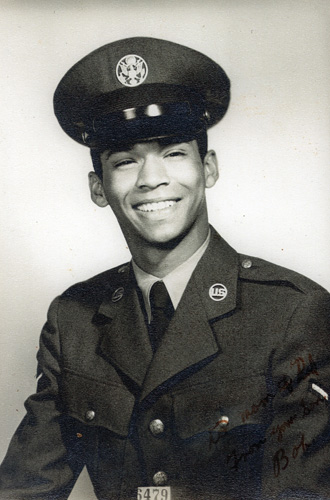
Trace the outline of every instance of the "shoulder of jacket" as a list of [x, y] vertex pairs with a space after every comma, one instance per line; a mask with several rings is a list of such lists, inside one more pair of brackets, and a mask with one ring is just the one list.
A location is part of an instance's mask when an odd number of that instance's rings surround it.
[[328, 292], [323, 287], [312, 280], [301, 274], [294, 271], [259, 258], [238, 253], [240, 266], [239, 277], [242, 280], [246, 281], [263, 283], [289, 287], [297, 291], [305, 294], [318, 291]]
[[122, 286], [124, 282], [127, 282], [130, 272], [130, 263], [126, 263], [103, 272], [84, 281], [78, 282], [70, 287], [62, 293], [61, 298], [74, 300], [91, 303], [98, 302], [103, 299], [104, 296], [113, 293], [118, 288]]

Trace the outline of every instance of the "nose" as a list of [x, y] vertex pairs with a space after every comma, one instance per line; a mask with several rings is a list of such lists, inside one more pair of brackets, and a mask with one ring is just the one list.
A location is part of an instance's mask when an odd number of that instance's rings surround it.
[[144, 159], [141, 165], [137, 179], [136, 185], [139, 189], [143, 190], [147, 190], [154, 189], [161, 185], [168, 185], [170, 182], [170, 180], [166, 167], [160, 159], [153, 155], [147, 155]]

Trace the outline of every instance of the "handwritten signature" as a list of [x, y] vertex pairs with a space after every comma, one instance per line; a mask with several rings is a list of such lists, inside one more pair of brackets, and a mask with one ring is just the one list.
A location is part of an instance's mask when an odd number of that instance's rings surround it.
[[311, 354], [308, 354], [308, 359], [309, 363], [307, 365], [303, 357], [298, 357], [290, 363], [290, 367], [297, 366], [297, 373], [295, 378], [288, 376], [283, 376], [282, 380], [279, 384], [279, 390], [282, 392], [286, 390], [291, 394], [295, 388], [303, 381], [312, 375], [318, 376], [319, 374], [317, 370], [317, 365], [313, 359]]
[[[281, 470], [285, 470], [289, 463], [291, 458], [295, 459], [298, 457], [300, 449], [303, 452], [308, 448], [309, 444], [305, 442], [305, 437], [303, 433], [301, 436], [300, 442], [292, 448], [290, 458], [287, 454], [284, 448], [277, 450], [273, 458], [274, 476], [277, 477], [280, 475]], [[246, 461], [249, 457], [257, 452], [269, 439], [267, 436], [252, 444], [251, 444], [246, 452], [239, 453], [234, 449], [231, 453], [227, 455], [227, 464], [230, 465], [230, 468], [237, 471], [239, 465], [241, 461]]]
[[303, 454], [310, 445], [310, 444], [306, 443], [304, 433], [301, 436], [300, 442], [292, 448], [291, 453], [288, 457], [284, 448], [280, 448], [275, 454], [273, 458], [274, 474], [275, 477], [279, 477], [282, 471], [286, 469], [289, 465], [291, 459], [295, 459], [298, 457], [300, 450]]
[[241, 414], [242, 423], [244, 423], [248, 421], [251, 416], [257, 414], [261, 408], [265, 408], [268, 404], [275, 394], [269, 393], [265, 396], [265, 397], [261, 398], [259, 402], [257, 403], [252, 404], [251, 409], [247, 409], [242, 413]]
[[245, 410], [241, 414], [242, 423], [246, 423], [252, 415], [256, 415], [261, 409], [267, 406], [278, 391], [282, 392], [286, 390], [291, 393], [293, 392], [294, 388], [298, 386], [301, 382], [313, 374], [318, 376], [317, 366], [310, 352], [308, 355], [308, 365], [302, 355], [290, 362], [290, 367], [296, 366], [297, 370], [297, 375], [295, 379], [287, 375], [283, 375], [283, 376], [278, 383], [278, 390], [273, 393], [268, 393], [263, 397], [257, 403], [253, 403], [251, 407]]
[[301, 399], [299, 404], [302, 409], [302, 415], [295, 414], [291, 416], [286, 420], [282, 423], [273, 428], [270, 435], [276, 435], [277, 433], [277, 438], [280, 443], [286, 430], [290, 428], [298, 418], [302, 417], [303, 418], [307, 416], [314, 410], [317, 405], [318, 407], [320, 403], [324, 403], [326, 400], [322, 397], [317, 397], [317, 399], [308, 403]]
[[257, 452], [260, 448], [262, 446], [266, 443], [267, 439], [266, 437], [261, 439], [257, 442], [250, 445], [248, 451], [247, 451], [243, 453], [237, 454], [236, 450], [233, 450], [232, 453], [228, 454], [227, 457], [227, 464], [232, 461], [232, 463], [230, 468], [233, 469], [237, 471], [238, 470], [238, 466], [242, 459], [245, 462], [249, 456], [250, 456]]
[[271, 434], [272, 435], [276, 435], [277, 433], [277, 438], [279, 442], [281, 442], [284, 434], [287, 429], [290, 428], [298, 417], [298, 416], [299, 415], [295, 414], [289, 417], [289, 418], [279, 425], [278, 425], [272, 429]]
[[[268, 405], [278, 392], [288, 391], [290, 394], [304, 380], [312, 375], [319, 376], [317, 366], [310, 353], [306, 359], [300, 356], [291, 361], [290, 368], [296, 368], [296, 373], [292, 377], [284, 375], [279, 382], [277, 391], [273, 393], [268, 393], [256, 403], [241, 413], [241, 417], [242, 423], [247, 423], [251, 416], [256, 414]], [[293, 425], [298, 418], [303, 418], [310, 414], [320, 403], [324, 402], [324, 398], [318, 396], [314, 401], [310, 402], [301, 399], [299, 404], [300, 410], [281, 423], [271, 429], [270, 434], [251, 444], [247, 450], [242, 453], [234, 449], [231, 453], [227, 455], [227, 464], [233, 469], [237, 471], [240, 463], [246, 461], [260, 449], [272, 436], [276, 435], [278, 442], [282, 441], [284, 433]], [[291, 461], [297, 458], [301, 450], [302, 454], [307, 448], [309, 444], [305, 442], [305, 437], [302, 433], [299, 443], [292, 448], [292, 450], [287, 451], [281, 447], [275, 454], [273, 458], [274, 472], [275, 477], [279, 476], [282, 470], [286, 469]], [[213, 431], [218, 427], [219, 423], [218, 421], [214, 427], [209, 430], [209, 447], [216, 445], [221, 438], [222, 433], [218, 432], [216, 436]], [[222, 431], [227, 429], [217, 429]]]

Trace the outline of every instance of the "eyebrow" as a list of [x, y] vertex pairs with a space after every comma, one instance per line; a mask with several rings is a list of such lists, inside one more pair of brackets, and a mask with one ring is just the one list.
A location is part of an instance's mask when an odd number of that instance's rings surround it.
[[126, 152], [130, 152], [134, 149], [134, 145], [127, 145], [125, 146], [120, 146], [112, 148], [106, 149], [101, 153], [105, 155], [107, 160], [111, 155], [122, 152], [124, 153]]
[[[134, 148], [137, 143], [132, 143], [134, 144], [118, 145], [118, 146], [111, 149], [110, 148], [105, 150], [100, 154], [105, 154], [105, 158], [108, 159], [111, 155], [119, 153], [129, 153], [133, 152]], [[180, 142], [176, 142], [178, 141], [173, 142], [167, 141], [161, 139], [157, 141], [145, 141], [145, 143], [152, 142], [158, 142], [159, 146], [160, 146], [161, 150], [163, 150], [168, 147], [175, 146], [183, 145], [187, 145], [190, 143], [186, 141]]]

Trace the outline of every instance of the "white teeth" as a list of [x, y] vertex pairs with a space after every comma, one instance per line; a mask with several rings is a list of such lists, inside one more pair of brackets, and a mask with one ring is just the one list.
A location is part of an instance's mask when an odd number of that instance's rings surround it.
[[164, 201], [156, 202], [142, 204], [137, 206], [136, 209], [145, 212], [149, 212], [153, 211], [160, 210], [173, 206], [176, 202], [173, 200], [168, 200]]

